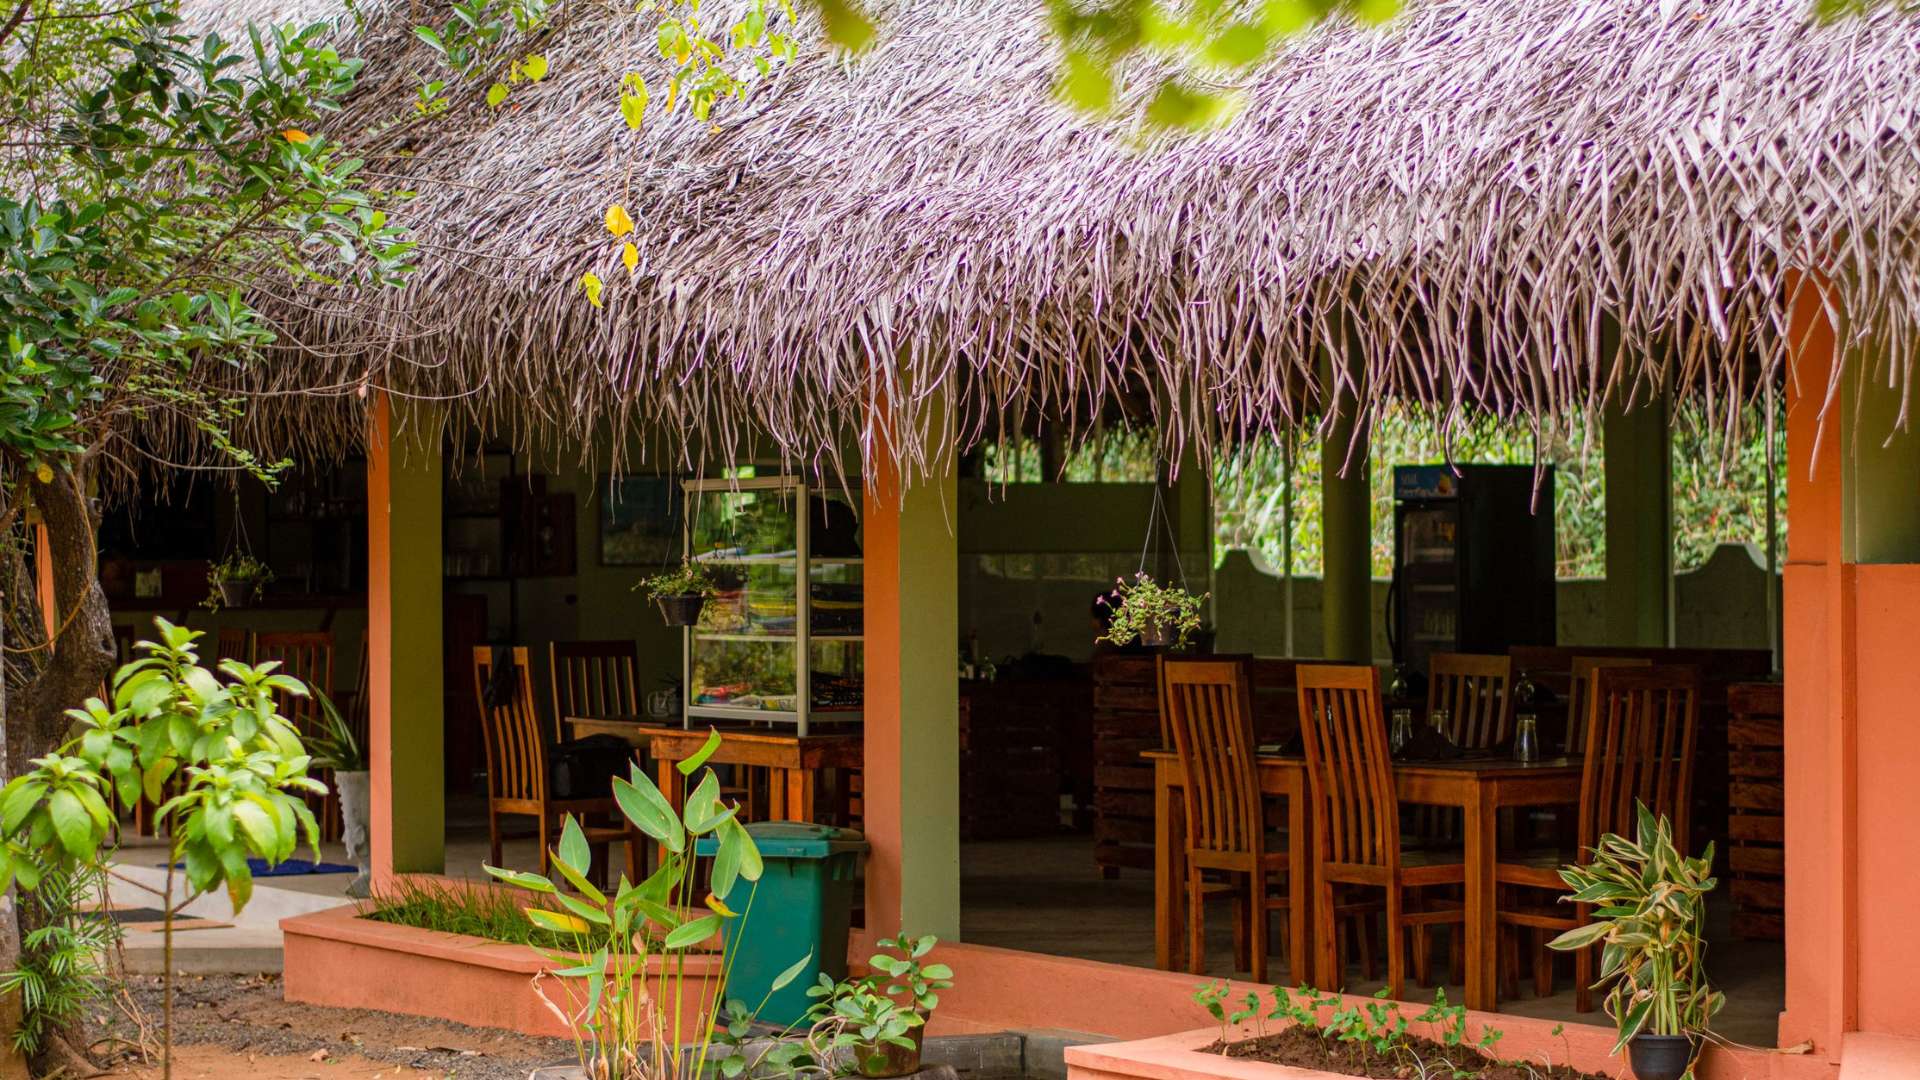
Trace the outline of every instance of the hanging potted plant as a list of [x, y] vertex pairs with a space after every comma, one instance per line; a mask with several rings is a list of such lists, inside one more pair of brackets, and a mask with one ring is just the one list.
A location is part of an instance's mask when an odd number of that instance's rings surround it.
[[1616, 1054], [1625, 1048], [1637, 1080], [1679, 1080], [1690, 1075], [1712, 1017], [1724, 1004], [1724, 995], [1711, 987], [1704, 973], [1706, 895], [1714, 889], [1712, 844], [1699, 858], [1685, 858], [1675, 849], [1669, 821], [1638, 804], [1637, 834], [1633, 842], [1613, 834], [1604, 835], [1594, 849], [1592, 863], [1565, 866], [1558, 873], [1572, 891], [1563, 901], [1594, 905], [1594, 922], [1559, 935], [1549, 946], [1564, 952], [1604, 945], [1599, 985], [1610, 987], [1604, 1008], [1617, 1024]]
[[645, 590], [658, 606], [667, 625], [679, 627], [695, 625], [706, 600], [717, 592], [717, 586], [704, 565], [684, 558], [676, 569], [643, 579], [636, 587]]
[[1124, 646], [1137, 643], [1149, 647], [1184, 648], [1201, 628], [1203, 605], [1209, 594], [1196, 595], [1179, 586], [1162, 585], [1143, 571], [1132, 580], [1116, 579], [1116, 589], [1098, 600], [1108, 614], [1106, 632], [1096, 640]]
[[274, 574], [265, 564], [247, 554], [235, 552], [210, 568], [208, 577], [210, 592], [200, 605], [215, 613], [223, 608], [249, 608], [264, 591], [265, 586], [274, 580]]
[[362, 899], [370, 895], [370, 772], [364, 745], [327, 695], [314, 688], [313, 693], [321, 709], [321, 719], [315, 731], [303, 738], [315, 768], [331, 770], [331, 783], [339, 799], [343, 842], [348, 856], [359, 871], [347, 888], [347, 896]]

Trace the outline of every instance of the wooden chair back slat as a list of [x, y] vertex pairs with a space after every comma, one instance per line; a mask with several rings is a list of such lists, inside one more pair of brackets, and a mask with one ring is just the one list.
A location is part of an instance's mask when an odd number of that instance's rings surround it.
[[1427, 706], [1430, 715], [1435, 708], [1449, 709], [1450, 719], [1445, 733], [1456, 745], [1483, 750], [1505, 741], [1510, 731], [1512, 659], [1505, 655], [1480, 655], [1436, 652], [1430, 659]]
[[[331, 696], [333, 692], [334, 637], [330, 631], [287, 631], [283, 632], [264, 632], [254, 635], [252, 647], [253, 663], [278, 662], [280, 672], [297, 678], [309, 688]], [[280, 702], [281, 711], [300, 733], [309, 734], [316, 730], [323, 716], [318, 700], [311, 694], [304, 696], [285, 695]]]
[[241, 627], [221, 627], [217, 634], [213, 659], [215, 668], [222, 660], [232, 660], [251, 665], [254, 661], [254, 640], [251, 631]]
[[569, 737], [564, 719], [570, 716], [631, 718], [640, 715], [637, 650], [632, 640], [554, 642], [550, 644], [553, 713], [557, 740], [563, 741]]
[[1245, 661], [1172, 658], [1161, 656], [1158, 661], [1162, 722], [1189, 778], [1184, 798], [1189, 849], [1222, 852], [1258, 852], [1263, 850], [1264, 830], [1257, 769], [1257, 743], [1251, 713], [1250, 676]]
[[1652, 664], [1651, 659], [1630, 657], [1577, 656], [1572, 659], [1568, 698], [1567, 725], [1562, 751], [1570, 756], [1585, 755], [1589, 714], [1588, 704], [1595, 671], [1607, 667], [1646, 667]]
[[1378, 866], [1397, 872], [1399, 864], [1399, 826], [1387, 734], [1380, 712], [1379, 673], [1372, 665], [1302, 665], [1298, 670], [1301, 732], [1305, 743], [1314, 814], [1316, 857], [1323, 862]]
[[480, 645], [473, 650], [475, 693], [481, 720], [490, 798], [545, 801], [547, 789], [545, 753], [533, 699], [528, 651], [524, 646], [514, 646], [510, 653], [511, 672], [502, 701], [489, 702], [488, 688], [495, 682], [493, 648]]
[[1698, 723], [1699, 675], [1692, 666], [1599, 667], [1593, 674], [1578, 840], [1583, 849], [1592, 847], [1603, 834], [1635, 835], [1637, 801], [1672, 821], [1676, 841], [1684, 844], [1690, 825], [1690, 792]]

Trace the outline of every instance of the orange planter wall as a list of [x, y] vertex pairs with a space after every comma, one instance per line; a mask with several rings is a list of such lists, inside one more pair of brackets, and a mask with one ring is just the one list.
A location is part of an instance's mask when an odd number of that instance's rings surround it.
[[[548, 966], [535, 949], [357, 918], [360, 906], [344, 906], [282, 920], [285, 969], [283, 991], [287, 1000], [345, 1008], [372, 1008], [542, 1036], [565, 1037], [570, 1033], [562, 1018], [541, 999], [543, 992], [562, 1005], [567, 1000], [556, 979], [533, 980]], [[704, 956], [689, 961], [692, 972], [717, 972], [718, 957]], [[691, 1002], [682, 1009], [680, 1030], [691, 1035], [698, 1008]]]

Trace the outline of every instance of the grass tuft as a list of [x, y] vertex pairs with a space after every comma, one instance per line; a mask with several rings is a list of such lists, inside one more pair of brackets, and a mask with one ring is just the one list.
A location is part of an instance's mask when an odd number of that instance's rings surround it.
[[382, 922], [552, 950], [591, 951], [606, 943], [605, 929], [595, 926], [590, 934], [577, 936], [534, 927], [524, 912], [528, 904], [524, 895], [487, 887], [469, 887], [435, 880], [402, 878], [376, 892], [362, 917]]

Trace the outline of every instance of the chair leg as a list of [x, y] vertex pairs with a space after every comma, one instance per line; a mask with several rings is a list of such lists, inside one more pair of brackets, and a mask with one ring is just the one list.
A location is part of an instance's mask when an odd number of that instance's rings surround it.
[[1202, 876], [1200, 869], [1190, 867], [1188, 875], [1188, 899], [1189, 937], [1188, 954], [1189, 970], [1191, 974], [1200, 975], [1205, 973], [1205, 906]]
[[1267, 926], [1268, 920], [1265, 899], [1265, 871], [1256, 870], [1248, 875], [1250, 886], [1248, 898], [1248, 919], [1250, 932], [1251, 960], [1250, 970], [1255, 983], [1265, 984], [1267, 979], [1268, 939]]
[[1233, 915], [1233, 970], [1238, 971], [1249, 970], [1251, 966], [1251, 953], [1249, 947], [1250, 932], [1249, 923], [1252, 910], [1247, 906], [1241, 893], [1235, 892], [1232, 897]]
[[1550, 997], [1554, 991], [1554, 956], [1547, 947], [1548, 931], [1541, 929], [1532, 930], [1534, 990], [1536, 997]]
[[1402, 890], [1397, 883], [1390, 883], [1386, 890], [1386, 908], [1385, 915], [1388, 981], [1388, 998], [1399, 1001], [1404, 995], [1404, 985], [1405, 925], [1402, 908], [1403, 902]]
[[542, 876], [549, 876], [551, 871], [548, 837], [549, 833], [549, 816], [544, 810], [537, 815], [538, 873]]
[[1449, 985], [1459, 985], [1464, 983], [1464, 923], [1450, 925], [1448, 929], [1449, 973]]
[[1415, 982], [1422, 988], [1429, 988], [1433, 987], [1431, 956], [1432, 936], [1430, 928], [1427, 924], [1419, 924], [1410, 928], [1412, 952], [1411, 968]]
[[497, 867], [503, 865], [502, 841], [500, 832], [499, 815], [489, 807], [488, 818], [490, 849], [490, 864]]
[[1576, 1010], [1581, 1013], [1592, 1012], [1594, 1007], [1591, 985], [1594, 981], [1593, 965], [1594, 961], [1594, 948], [1579, 949], [1575, 954]]
[[1498, 973], [1496, 1000], [1512, 1000], [1518, 997], [1519, 960], [1520, 950], [1518, 928], [1498, 927], [1496, 934]]
[[[1362, 914], [1354, 922], [1356, 943], [1365, 977], [1370, 983], [1378, 978], [1378, 958], [1375, 946], [1375, 922], [1371, 914]], [[1389, 924], [1389, 937], [1392, 932], [1390, 919]]]
[[1317, 953], [1315, 980], [1318, 986], [1329, 991], [1338, 991], [1344, 988], [1344, 972], [1340, 970], [1333, 884], [1323, 879], [1317, 883], [1313, 916], [1315, 923], [1314, 946]]

